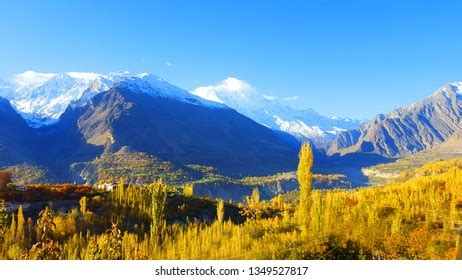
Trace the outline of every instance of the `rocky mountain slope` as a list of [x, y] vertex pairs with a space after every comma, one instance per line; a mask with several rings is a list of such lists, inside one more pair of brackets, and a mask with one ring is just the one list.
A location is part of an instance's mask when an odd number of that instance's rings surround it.
[[385, 164], [381, 164], [363, 169], [364, 174], [369, 177], [372, 182], [378, 183], [399, 177], [404, 172], [408, 172], [422, 166], [427, 163], [436, 161], [447, 160], [462, 158], [462, 130], [458, 130], [445, 141], [439, 145], [430, 149], [421, 151], [420, 152], [403, 157], [394, 162]]
[[354, 130], [339, 133], [328, 150], [329, 154], [368, 153], [373, 153], [389, 157], [398, 157], [411, 154], [437, 146], [449, 138], [455, 132], [459, 130], [462, 126], [461, 122], [462, 112], [462, 83], [450, 83], [439, 89], [429, 97], [405, 107], [400, 108], [387, 115], [379, 115], [359, 128]]
[[58, 174], [64, 174], [72, 163], [91, 161], [105, 153], [114, 153], [124, 149], [133, 152], [141, 152], [178, 165], [197, 164], [215, 166], [219, 172], [238, 176], [252, 174], [268, 174], [272, 172], [293, 170], [296, 166], [297, 150], [290, 145], [270, 129], [259, 124], [223, 105], [205, 100], [151, 75], [143, 75], [127, 79], [113, 86], [110, 90], [96, 95], [83, 106], [70, 106], [55, 125], [40, 129], [41, 133], [46, 135], [46, 145], [49, 149], [46, 162]]

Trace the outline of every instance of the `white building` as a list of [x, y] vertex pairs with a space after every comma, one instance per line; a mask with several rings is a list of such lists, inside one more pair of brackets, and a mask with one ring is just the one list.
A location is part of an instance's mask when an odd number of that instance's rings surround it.
[[105, 183], [107, 182], [100, 184], [97, 185], [97, 189], [101, 191], [113, 191], [115, 186], [114, 187], [114, 183]]

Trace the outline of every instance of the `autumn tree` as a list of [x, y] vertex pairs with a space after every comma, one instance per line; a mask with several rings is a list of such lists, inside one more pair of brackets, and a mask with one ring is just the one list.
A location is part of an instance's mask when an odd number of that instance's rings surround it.
[[8, 220], [8, 215], [6, 211], [6, 203], [4, 199], [0, 199], [0, 246], [3, 242], [4, 236], [6, 231]]
[[79, 202], [80, 206], [80, 212], [83, 214], [87, 213], [87, 210], [88, 200], [86, 196], [83, 196], [80, 200]]
[[25, 225], [26, 223], [23, 212], [23, 208], [21, 204], [18, 209], [17, 222], [16, 239], [17, 241], [21, 246], [24, 245], [25, 237]]
[[90, 239], [88, 242], [88, 244], [85, 256], [84, 255], [84, 259], [89, 260], [101, 260], [102, 258], [102, 250], [99, 245], [97, 236], [92, 236], [94, 237], [90, 237]]
[[113, 222], [110, 229], [106, 232], [108, 236], [106, 245], [107, 247], [107, 258], [110, 260], [121, 260], [122, 258], [122, 235], [121, 231], [118, 227], [118, 223]]
[[462, 260], [462, 202], [459, 202], [456, 206], [457, 217], [458, 219], [456, 226], [457, 232], [458, 232], [458, 236], [456, 244], [456, 259], [458, 260]]
[[7, 188], [7, 185], [12, 182], [12, 176], [10, 172], [4, 171], [0, 171], [0, 189], [4, 189]]
[[217, 220], [219, 224], [222, 224], [224, 221], [224, 200], [220, 199], [219, 201], [218, 199], [217, 206], [216, 210], [217, 212]]
[[165, 210], [167, 194], [167, 186], [161, 182], [158, 182], [151, 185], [151, 190], [152, 192], [151, 197], [152, 201], [151, 210], [151, 216], [152, 220], [150, 234], [151, 232], [151, 237], [154, 243], [158, 246], [162, 244], [164, 237], [164, 233], [166, 224], [165, 217]]
[[186, 197], [192, 197], [194, 193], [194, 186], [191, 184], [187, 184], [189, 185], [185, 185], [183, 189], [183, 195]]
[[272, 204], [272, 207], [277, 210], [280, 211], [285, 211], [286, 206], [284, 200], [283, 196], [280, 193], [271, 200]]
[[58, 259], [60, 255], [60, 250], [58, 246], [54, 240], [54, 231], [56, 227], [55, 223], [53, 221], [54, 216], [52, 211], [47, 207], [39, 213], [39, 218], [37, 222], [40, 231], [39, 242], [34, 245], [31, 251], [31, 255], [35, 257], [33, 258], [44, 260], [49, 260]]
[[305, 142], [302, 146], [299, 155], [299, 162], [297, 170], [297, 174], [299, 185], [300, 190], [299, 205], [298, 204], [297, 214], [299, 222], [306, 231], [309, 220], [310, 207], [311, 185], [313, 176], [311, 171], [313, 164], [313, 155], [312, 150], [309, 144]]
[[251, 195], [244, 198], [245, 205], [244, 209], [241, 212], [241, 214], [252, 220], [256, 220], [260, 219], [264, 211], [263, 206], [260, 201], [260, 193], [258, 188], [254, 188]]

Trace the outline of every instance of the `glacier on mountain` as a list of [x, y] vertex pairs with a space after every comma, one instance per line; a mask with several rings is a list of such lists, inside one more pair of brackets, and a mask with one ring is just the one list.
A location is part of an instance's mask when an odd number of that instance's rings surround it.
[[134, 91], [149, 94], [157, 95], [168, 98], [174, 98], [186, 102], [209, 107], [223, 107], [224, 105], [201, 98], [185, 90], [173, 85], [154, 75], [148, 73], [132, 74], [126, 71], [112, 73], [105, 75], [89, 72], [43, 73], [32, 71], [27, 71], [23, 73], [14, 75], [9, 82], [0, 81], [0, 96], [8, 99], [14, 107], [27, 121], [30, 126], [35, 127], [39, 127], [55, 123], [68, 106], [84, 106], [94, 95], [108, 90], [116, 84]]

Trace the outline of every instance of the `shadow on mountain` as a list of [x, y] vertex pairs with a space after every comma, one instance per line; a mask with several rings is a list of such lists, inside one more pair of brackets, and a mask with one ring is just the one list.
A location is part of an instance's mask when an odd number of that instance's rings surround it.
[[393, 158], [388, 158], [380, 155], [369, 153], [357, 153], [347, 154], [342, 156], [337, 154], [329, 156], [322, 152], [318, 151], [314, 153], [315, 159], [315, 164], [314, 171], [317, 173], [326, 174], [333, 173], [345, 175], [351, 182], [351, 187], [356, 187], [369, 185], [369, 179], [362, 173], [362, 168], [368, 167], [380, 164], [393, 162], [397, 160]]

